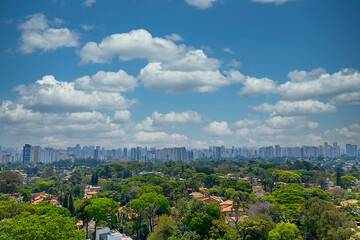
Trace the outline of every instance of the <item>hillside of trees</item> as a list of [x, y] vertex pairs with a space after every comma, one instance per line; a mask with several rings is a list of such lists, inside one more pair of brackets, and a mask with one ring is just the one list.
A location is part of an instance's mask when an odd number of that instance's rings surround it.
[[61, 161], [46, 165], [24, 165], [18, 162], [0, 166], [0, 235], [0, 239], [77, 239], [92, 238], [97, 228], [109, 227], [127, 235], [133, 239], [210, 240], [236, 240], [269, 239], [273, 240], [312, 239], [342, 240], [353, 239], [360, 239], [360, 232], [357, 224], [360, 220], [360, 181], [360, 171], [355, 167], [345, 170], [341, 168], [325, 168], [307, 161], [290, 161], [278, 163], [254, 159], [241, 160], [235, 159], [177, 162], [173, 161], [153, 163], [146, 163], [137, 161], [107, 163], [92, 159], [82, 159], [74, 161]]

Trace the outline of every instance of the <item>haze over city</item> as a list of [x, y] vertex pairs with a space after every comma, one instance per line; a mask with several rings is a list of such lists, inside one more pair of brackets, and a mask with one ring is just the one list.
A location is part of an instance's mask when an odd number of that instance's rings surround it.
[[1, 73], [0, 92], [0, 145], [22, 148], [26, 144], [64, 148], [78, 144], [116, 148], [144, 146], [162, 148], [175, 146], [202, 149], [212, 146], [240, 146], [257, 148], [267, 146], [315, 146], [336, 142], [345, 149], [345, 144], [360, 145], [360, 47], [360, 28], [359, 1], [316, 0], [241, 0], [192, 0], [82, 1], [14, 1], [0, 2], [0, 27], [1, 37], [0, 69]]

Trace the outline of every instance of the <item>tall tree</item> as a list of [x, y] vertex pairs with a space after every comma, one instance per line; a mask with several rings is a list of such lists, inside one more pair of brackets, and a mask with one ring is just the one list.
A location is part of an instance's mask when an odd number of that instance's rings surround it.
[[29, 202], [33, 197], [29, 189], [28, 189], [22, 188], [24, 189], [20, 189], [21, 196], [23, 197], [23, 201], [25, 202]]
[[169, 203], [166, 197], [160, 194], [157, 194], [153, 192], [149, 193], [146, 193], [142, 194], [139, 198], [132, 201], [131, 203], [131, 207], [135, 212], [139, 214], [143, 217], [148, 220], [148, 224], [150, 232], [152, 232], [153, 228], [153, 221], [156, 215], [166, 214], [170, 214], [170, 208]]
[[241, 239], [249, 239], [266, 240], [269, 232], [270, 231], [275, 228], [275, 225], [272, 220], [268, 215], [259, 215], [257, 216], [252, 216], [245, 218], [243, 222], [240, 223], [237, 227], [240, 234], [243, 238]]
[[91, 203], [87, 206], [86, 205], [85, 210], [90, 218], [95, 220], [95, 234], [94, 234], [96, 237], [96, 228], [101, 224], [105, 226], [112, 227], [114, 224], [116, 219], [115, 215], [118, 211], [118, 204], [114, 201], [112, 199], [104, 198], [93, 198], [95, 199], [91, 199]]
[[68, 204], [68, 210], [70, 211], [71, 215], [71, 216], [75, 216], [75, 211], [73, 198], [71, 194], [69, 195]]
[[176, 231], [175, 226], [175, 222], [172, 218], [167, 216], [168, 215], [164, 215], [160, 216], [156, 226], [155, 225], [154, 232], [150, 234], [149, 239], [150, 240], [166, 240], [170, 238], [171, 236], [175, 235]]
[[276, 228], [270, 231], [268, 237], [269, 240], [300, 240], [303, 238], [301, 238], [299, 230], [295, 224], [288, 223], [284, 223], [284, 222], [277, 225]]
[[335, 240], [335, 239], [342, 240], [348, 239], [353, 233], [351, 229], [356, 227], [353, 221], [351, 216], [347, 213], [338, 211], [332, 204], [326, 201], [317, 198], [313, 198], [304, 203], [304, 209], [305, 217], [303, 222], [305, 230], [312, 234], [320, 239]]
[[336, 169], [336, 184], [337, 186], [341, 186], [341, 177], [343, 174], [343, 169], [339, 167], [337, 168]]
[[12, 171], [1, 171], [0, 174], [0, 192], [3, 193], [9, 193], [11, 194], [19, 191], [23, 184], [23, 180], [19, 173]]
[[34, 214], [29, 215], [27, 214], [23, 216], [21, 215], [15, 218], [9, 219], [5, 219], [0, 222], [0, 239], [25, 240], [31, 240], [35, 239], [42, 240], [66, 240], [70, 239], [75, 240], [79, 240], [84, 239], [85, 235], [85, 231], [78, 231], [76, 228], [76, 220], [70, 217], [66, 217], [60, 214], [53, 212], [42, 215], [38, 215]]
[[302, 205], [305, 201], [305, 189], [300, 186], [296, 184], [292, 183], [284, 186], [277, 190], [275, 194], [275, 202], [279, 204], [281, 208], [287, 219], [291, 221], [292, 222], [296, 222], [298, 219], [298, 217], [301, 213], [301, 207]]
[[76, 217], [81, 220], [82, 220], [86, 227], [86, 232], [88, 232], [88, 224], [91, 220], [90, 216], [88, 214], [85, 210], [86, 206], [90, 205], [91, 201], [90, 199], [86, 199], [81, 202], [76, 209]]
[[69, 204], [68, 201], [69, 199], [67, 194], [65, 194], [64, 197], [62, 207], [67, 208], [68, 208]]

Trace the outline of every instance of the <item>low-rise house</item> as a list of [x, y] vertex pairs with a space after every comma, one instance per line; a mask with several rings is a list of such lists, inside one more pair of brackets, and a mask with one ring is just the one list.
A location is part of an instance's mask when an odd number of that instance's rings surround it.
[[110, 230], [110, 228], [106, 227], [104, 227], [96, 230], [96, 240], [131, 240], [133, 239], [129, 237], [124, 234], [122, 234], [116, 230]]
[[188, 195], [192, 196], [197, 199], [202, 197], [205, 195], [199, 192], [193, 192]]
[[215, 202], [216, 203], [222, 202], [223, 197], [222, 199], [222, 197], [212, 196], [206, 194], [203, 196], [198, 198], [198, 199], [203, 201], [207, 203]]
[[54, 205], [57, 205], [58, 203], [57, 198], [54, 196], [50, 194], [48, 194], [44, 191], [40, 193], [37, 193], [33, 194], [34, 196], [33, 200], [30, 202], [34, 204], [38, 204], [42, 202], [48, 201], [50, 203]]

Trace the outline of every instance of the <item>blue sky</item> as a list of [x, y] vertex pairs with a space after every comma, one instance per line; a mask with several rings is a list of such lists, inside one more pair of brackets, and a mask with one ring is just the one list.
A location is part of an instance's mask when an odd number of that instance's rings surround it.
[[205, 147], [210, 145], [241, 146], [262, 146], [278, 144], [284, 146], [317, 145], [327, 141], [332, 142], [360, 144], [360, 2], [356, 0], [182, 0], [109, 0], [63, 1], [59, 0], [23, 1], [0, 1], [0, 74], [0, 146], [21, 146], [25, 143], [36, 145], [62, 147], [76, 144], [112, 147], [149, 146], [164, 147], [168, 146]]

